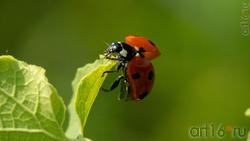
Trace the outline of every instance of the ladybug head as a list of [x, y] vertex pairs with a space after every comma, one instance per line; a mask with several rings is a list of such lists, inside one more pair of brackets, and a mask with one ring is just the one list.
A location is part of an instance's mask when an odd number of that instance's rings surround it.
[[104, 56], [107, 56], [112, 53], [118, 53], [122, 50], [122, 46], [120, 42], [115, 42], [111, 44], [105, 51], [106, 55]]

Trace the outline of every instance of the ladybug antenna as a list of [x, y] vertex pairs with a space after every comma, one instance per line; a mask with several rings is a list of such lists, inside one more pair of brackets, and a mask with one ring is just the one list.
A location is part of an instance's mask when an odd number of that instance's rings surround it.
[[110, 46], [110, 44], [108, 44], [105, 40], [104, 43], [108, 46]]

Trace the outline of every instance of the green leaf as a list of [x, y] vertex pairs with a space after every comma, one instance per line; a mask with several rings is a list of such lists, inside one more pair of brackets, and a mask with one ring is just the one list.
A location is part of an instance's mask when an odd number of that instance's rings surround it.
[[74, 94], [72, 99], [69, 105], [69, 113], [70, 115], [69, 126], [66, 132], [66, 135], [71, 138], [76, 138], [79, 134], [83, 137], [84, 131], [84, 127], [86, 123], [89, 112], [94, 101], [106, 77], [106, 75], [102, 77], [103, 72], [110, 70], [115, 64], [116, 66], [116, 62], [107, 60], [108, 59], [99, 59], [94, 62], [95, 63], [85, 65], [84, 67], [78, 69], [75, 77], [72, 83], [73, 90]]
[[29, 65], [25, 62], [19, 61], [14, 58], [10, 56], [0, 56], [0, 137], [1, 141], [14, 141], [19, 140], [32, 141], [47, 140], [45, 141], [56, 140], [61, 141], [68, 140], [65, 136], [63, 131], [62, 126], [64, 119], [65, 111], [65, 107], [63, 102], [54, 87], [50, 84], [45, 76], [45, 71], [43, 68], [33, 65]]
[[245, 115], [249, 117], [250, 117], [250, 108], [249, 108], [245, 111]]

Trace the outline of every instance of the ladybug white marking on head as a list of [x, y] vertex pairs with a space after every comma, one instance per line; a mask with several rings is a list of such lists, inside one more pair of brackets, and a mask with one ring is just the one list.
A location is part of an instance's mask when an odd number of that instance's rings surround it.
[[128, 56], [127, 55], [127, 51], [124, 49], [122, 49], [119, 53], [124, 57]]

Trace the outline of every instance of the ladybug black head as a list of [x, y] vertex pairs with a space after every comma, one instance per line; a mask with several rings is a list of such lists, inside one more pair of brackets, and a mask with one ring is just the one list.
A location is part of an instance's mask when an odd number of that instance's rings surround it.
[[115, 42], [111, 44], [105, 51], [106, 54], [105, 55], [106, 58], [109, 58], [109, 55], [113, 53], [115, 54], [116, 58], [116, 60], [120, 60], [127, 61], [131, 60], [137, 53], [137, 51], [129, 45], [125, 43], [121, 42]]
[[111, 44], [105, 51], [106, 54], [107, 52], [107, 55], [113, 53], [118, 53], [122, 50], [122, 46], [120, 42], [115, 42]]

